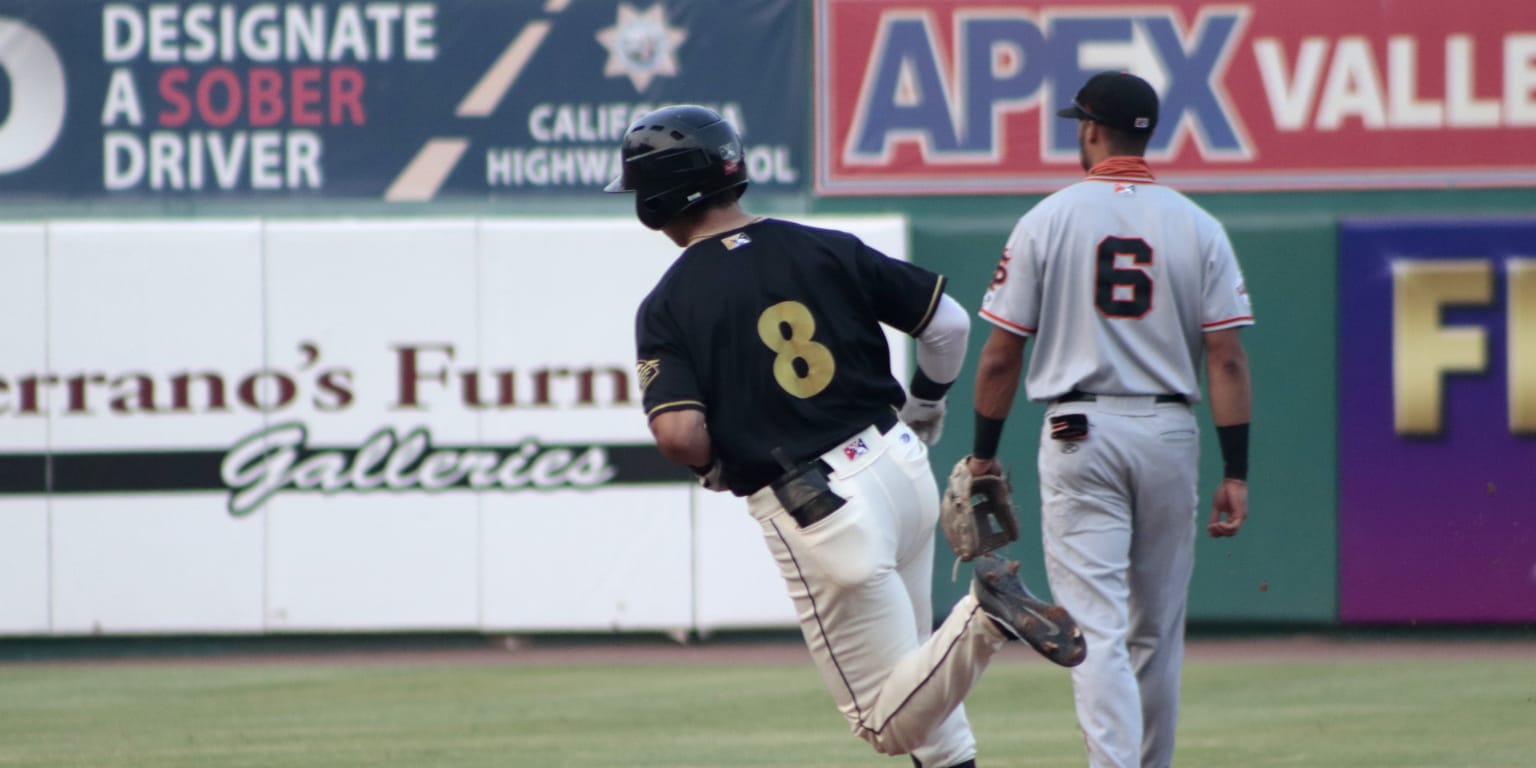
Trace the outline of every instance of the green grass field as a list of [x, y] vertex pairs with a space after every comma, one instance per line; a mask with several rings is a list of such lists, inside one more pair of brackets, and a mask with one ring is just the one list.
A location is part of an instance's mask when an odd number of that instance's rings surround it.
[[[295, 663], [250, 659], [218, 663], [0, 664], [0, 766], [299, 767], [392, 766], [909, 766], [905, 758], [882, 758], [850, 734], [808, 663], [543, 666], [496, 663], [363, 663], [334, 659]], [[1513, 659], [1250, 661], [1192, 659], [1187, 668], [1177, 765], [1183, 768], [1298, 766], [1429, 768], [1536, 766], [1536, 659], [1536, 655]], [[968, 703], [984, 766], [1083, 766], [1067, 673], [1036, 659], [1010, 656], [995, 662]]]

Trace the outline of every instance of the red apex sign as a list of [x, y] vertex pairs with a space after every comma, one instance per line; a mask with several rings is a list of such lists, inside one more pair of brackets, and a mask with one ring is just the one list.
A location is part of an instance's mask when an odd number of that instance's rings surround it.
[[1081, 176], [1074, 123], [1054, 114], [1094, 72], [1125, 69], [1148, 80], [1160, 94], [1161, 114], [1148, 154], [1161, 179], [1183, 188], [1209, 190], [1536, 185], [1536, 6], [1525, 0], [1482, 0], [1478, 12], [1449, 23], [1445, 12], [1409, 3], [1367, 4], [1345, 12], [1335, 0], [1224, 4], [1180, 0], [1143, 7], [1107, 0], [1044, 4], [999, 0], [818, 0], [816, 10], [816, 188], [820, 194], [958, 194], [1050, 191]]

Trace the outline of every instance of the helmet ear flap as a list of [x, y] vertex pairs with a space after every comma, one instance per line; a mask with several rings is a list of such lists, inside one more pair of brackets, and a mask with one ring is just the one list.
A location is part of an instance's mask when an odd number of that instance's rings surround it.
[[654, 230], [659, 230], [676, 216], [676, 212], [670, 212], [671, 206], [663, 198], [664, 196], [647, 197], [636, 194], [636, 208], [637, 218], [647, 227]]

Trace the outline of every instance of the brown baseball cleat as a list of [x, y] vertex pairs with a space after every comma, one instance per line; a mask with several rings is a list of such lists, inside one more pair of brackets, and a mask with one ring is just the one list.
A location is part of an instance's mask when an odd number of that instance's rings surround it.
[[1076, 622], [1064, 608], [1041, 601], [1031, 594], [1018, 575], [1019, 563], [991, 555], [983, 555], [974, 560], [972, 594], [980, 604], [983, 611], [1006, 635], [1025, 641], [1048, 660], [1065, 667], [1072, 667], [1082, 663], [1087, 654], [1086, 642]]

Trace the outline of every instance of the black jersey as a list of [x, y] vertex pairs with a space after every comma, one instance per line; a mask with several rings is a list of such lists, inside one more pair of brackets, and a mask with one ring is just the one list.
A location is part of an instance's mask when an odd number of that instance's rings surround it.
[[636, 324], [639, 380], [648, 417], [674, 409], [702, 409], [730, 491], [747, 496], [783, 473], [770, 452], [777, 447], [797, 463], [819, 455], [870, 424], [891, 423], [906, 394], [893, 375], [882, 323], [915, 336], [927, 325], [944, 291], [944, 277], [884, 255], [850, 234], [773, 219], [764, 219], [687, 247], [639, 307]]

